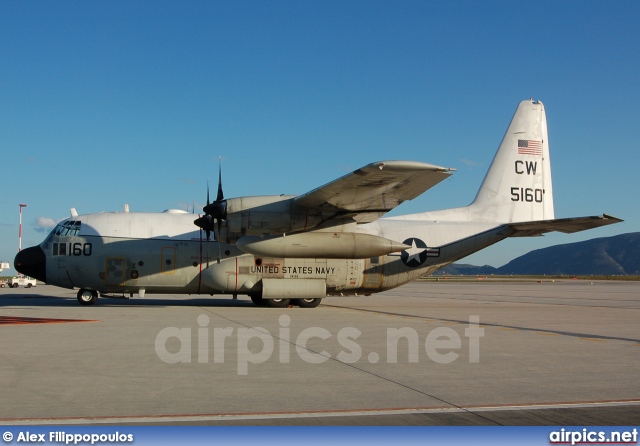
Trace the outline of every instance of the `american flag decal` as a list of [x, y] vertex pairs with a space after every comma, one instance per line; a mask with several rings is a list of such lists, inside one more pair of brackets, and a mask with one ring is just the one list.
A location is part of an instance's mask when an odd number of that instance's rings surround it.
[[533, 140], [518, 140], [518, 154], [527, 155], [542, 156], [542, 142]]

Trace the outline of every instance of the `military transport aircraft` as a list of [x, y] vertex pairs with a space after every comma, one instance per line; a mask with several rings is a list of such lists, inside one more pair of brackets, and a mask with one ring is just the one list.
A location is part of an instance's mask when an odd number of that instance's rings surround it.
[[141, 297], [148, 293], [249, 295], [255, 304], [276, 307], [288, 306], [316, 307], [325, 296], [362, 294], [367, 295], [397, 287], [438, 269], [508, 237], [534, 236], [553, 231], [571, 233], [623, 221], [607, 215], [576, 218], [555, 219], [545, 110], [541, 101], [525, 100], [519, 105], [474, 201], [465, 207], [387, 218], [379, 218], [405, 201], [416, 197], [448, 177], [455, 170], [420, 162], [404, 161], [375, 162], [303, 195], [255, 196], [225, 199], [219, 174], [217, 199], [211, 203], [207, 193], [207, 204], [197, 219], [186, 211], [170, 210], [160, 213], [119, 212], [78, 215], [72, 208], [72, 216], [58, 224], [41, 244], [21, 251], [15, 258], [15, 270], [50, 284], [78, 290], [78, 302], [86, 305], [95, 303], [99, 294], [113, 293]]

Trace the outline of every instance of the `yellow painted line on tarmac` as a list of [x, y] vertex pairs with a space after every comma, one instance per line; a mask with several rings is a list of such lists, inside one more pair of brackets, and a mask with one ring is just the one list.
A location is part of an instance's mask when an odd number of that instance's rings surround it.
[[607, 341], [603, 339], [591, 338], [586, 337], [582, 337], [581, 339], [594, 342], [605, 342]]

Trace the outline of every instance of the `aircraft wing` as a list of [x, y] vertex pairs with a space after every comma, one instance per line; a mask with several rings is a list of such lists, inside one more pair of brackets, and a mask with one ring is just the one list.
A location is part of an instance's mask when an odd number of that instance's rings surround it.
[[374, 221], [383, 215], [407, 200], [411, 200], [448, 177], [454, 169], [446, 168], [420, 162], [404, 161], [385, 161], [370, 164], [327, 184], [298, 197], [294, 201], [294, 205], [311, 209], [319, 210], [330, 218], [352, 218], [359, 223], [368, 223]]
[[509, 223], [508, 226], [516, 230], [516, 232], [512, 237], [538, 236], [548, 232], [556, 231], [566, 233], [572, 233], [616, 223], [622, 222], [623, 220], [604, 214], [601, 216], [594, 216], [575, 218], [556, 219], [552, 220], [539, 221], [516, 223]]

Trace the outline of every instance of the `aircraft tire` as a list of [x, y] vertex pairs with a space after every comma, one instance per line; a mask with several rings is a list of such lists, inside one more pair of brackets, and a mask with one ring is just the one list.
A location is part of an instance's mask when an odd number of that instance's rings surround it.
[[290, 299], [263, 299], [265, 303], [266, 306], [272, 308], [283, 308], [287, 307], [290, 303]]
[[296, 299], [292, 300], [292, 304], [299, 306], [301, 308], [313, 308], [318, 307], [322, 299], [320, 298], [307, 298], [305, 299]]
[[256, 295], [254, 294], [255, 295], [250, 295], [250, 297], [253, 303], [257, 306], [265, 306], [266, 304], [264, 300], [260, 295]]
[[92, 305], [97, 301], [98, 297], [98, 293], [94, 290], [80, 289], [77, 294], [77, 298], [80, 304], [85, 305]]

